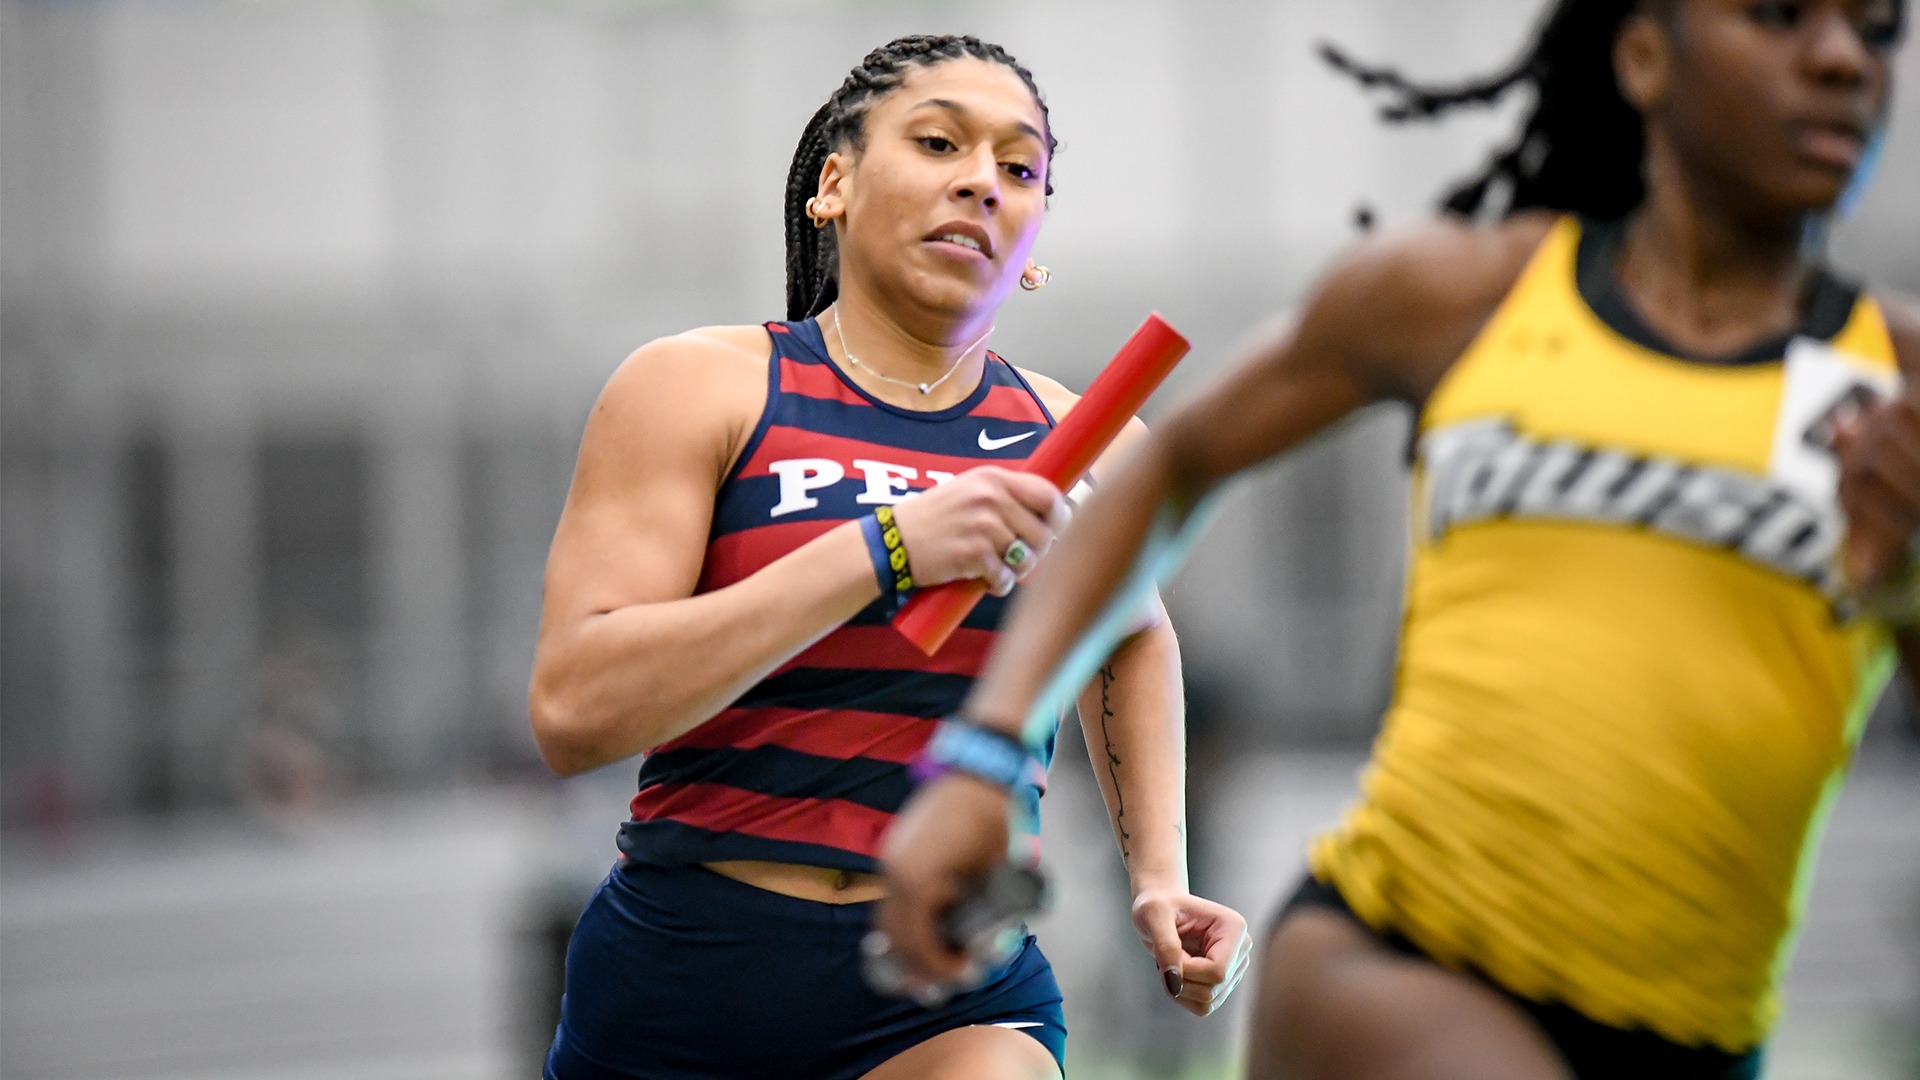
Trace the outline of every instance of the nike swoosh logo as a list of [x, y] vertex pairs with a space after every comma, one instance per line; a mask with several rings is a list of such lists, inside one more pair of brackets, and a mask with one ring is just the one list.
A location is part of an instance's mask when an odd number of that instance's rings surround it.
[[983, 428], [978, 434], [978, 444], [981, 449], [989, 451], [997, 450], [1014, 444], [1034, 436], [1038, 432], [1030, 431], [1016, 435], [1000, 438], [991, 438]]

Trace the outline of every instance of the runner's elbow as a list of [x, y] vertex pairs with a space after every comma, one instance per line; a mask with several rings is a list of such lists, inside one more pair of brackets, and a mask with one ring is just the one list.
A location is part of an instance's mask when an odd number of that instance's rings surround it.
[[536, 677], [529, 691], [529, 718], [537, 749], [546, 765], [560, 776], [572, 776], [588, 770], [593, 766], [579, 735], [579, 728], [574, 711], [562, 695]]
[[537, 749], [546, 765], [560, 776], [567, 777], [587, 772], [625, 756], [610, 748], [611, 733], [608, 726], [579, 694], [549, 679], [544, 679], [537, 670], [529, 691], [529, 718]]
[[583, 685], [579, 677], [552, 677], [537, 664], [529, 690], [529, 718], [536, 746], [548, 767], [561, 776], [575, 776], [647, 751], [672, 737], [676, 714], [671, 707], [661, 707], [662, 697], [651, 693], [632, 694], [627, 687], [616, 697], [601, 689]]

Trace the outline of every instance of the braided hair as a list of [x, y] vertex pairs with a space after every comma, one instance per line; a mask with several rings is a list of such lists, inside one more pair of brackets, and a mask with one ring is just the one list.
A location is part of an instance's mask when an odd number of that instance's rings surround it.
[[[1613, 65], [1614, 44], [1629, 17], [1641, 11], [1669, 17], [1679, 0], [1560, 0], [1548, 14], [1527, 50], [1511, 65], [1495, 74], [1451, 86], [1425, 86], [1413, 83], [1392, 69], [1359, 64], [1330, 43], [1321, 45], [1321, 58], [1368, 89], [1393, 95], [1379, 113], [1388, 124], [1433, 120], [1458, 107], [1490, 107], [1516, 86], [1531, 86], [1536, 96], [1516, 138], [1494, 154], [1483, 170], [1452, 188], [1442, 200], [1442, 210], [1473, 219], [1491, 206], [1498, 191], [1502, 216], [1530, 209], [1546, 209], [1604, 219], [1620, 217], [1637, 207], [1644, 197], [1644, 131], [1641, 117], [1619, 92]], [[1898, 38], [1904, 29], [1906, 0], [1896, 0], [1891, 36]]]
[[[819, 178], [827, 157], [840, 147], [864, 148], [864, 116], [875, 102], [902, 85], [914, 67], [930, 67], [945, 61], [968, 57], [1002, 65], [1017, 75], [1031, 92], [1042, 114], [1050, 163], [1057, 144], [1052, 135], [1047, 106], [1031, 73], [1000, 46], [966, 35], [915, 35], [898, 38], [870, 52], [806, 124], [788, 173], [784, 210], [786, 242], [787, 318], [795, 321], [814, 317], [835, 301], [838, 294], [838, 255], [833, 228], [816, 228], [806, 214], [807, 202], [816, 195]], [[1044, 193], [1052, 195], [1050, 164]]]
[[1499, 193], [1502, 216], [1538, 207], [1604, 219], [1624, 215], [1642, 201], [1644, 137], [1641, 117], [1618, 92], [1613, 65], [1613, 45], [1628, 17], [1643, 8], [1648, 0], [1558, 0], [1522, 57], [1501, 72], [1451, 86], [1419, 86], [1390, 68], [1362, 65], [1331, 44], [1321, 45], [1321, 58], [1368, 89], [1385, 91], [1392, 96], [1379, 115], [1387, 123], [1429, 121], [1460, 107], [1489, 107], [1517, 86], [1531, 86], [1536, 97], [1515, 139], [1497, 151], [1482, 171], [1452, 188], [1443, 199], [1442, 210], [1469, 218], [1480, 216]]

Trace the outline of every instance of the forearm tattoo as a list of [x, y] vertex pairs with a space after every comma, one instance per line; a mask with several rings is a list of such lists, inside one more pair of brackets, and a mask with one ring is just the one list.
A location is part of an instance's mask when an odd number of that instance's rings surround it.
[[1130, 860], [1130, 833], [1126, 825], [1126, 808], [1123, 788], [1118, 773], [1123, 760], [1114, 752], [1110, 729], [1110, 722], [1114, 715], [1109, 694], [1115, 677], [1111, 664], [1100, 669], [1101, 687], [1101, 715], [1100, 724], [1109, 775], [1113, 786], [1115, 803], [1114, 815], [1115, 827], [1124, 863]]

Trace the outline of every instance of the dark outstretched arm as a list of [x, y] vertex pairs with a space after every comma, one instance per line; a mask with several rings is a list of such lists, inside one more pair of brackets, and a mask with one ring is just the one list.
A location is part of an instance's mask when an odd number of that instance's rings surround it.
[[[1920, 516], [1920, 317], [1909, 304], [1884, 299], [1881, 304], [1905, 385], [1899, 399], [1880, 409], [1881, 437], [1877, 445], [1865, 446], [1859, 460], [1848, 460], [1843, 467], [1843, 501], [1849, 515], [1849, 573], [1853, 580], [1871, 582], [1892, 571], [1908, 554]], [[1897, 630], [1893, 639], [1910, 685], [1920, 692], [1920, 626]]]
[[[965, 709], [975, 721], [1017, 735], [1055, 684], [1095, 675], [1094, 668], [1064, 674], [1070, 652], [1078, 663], [1099, 650], [1082, 644], [1131, 573], [1156, 526], [1180, 527], [1208, 494], [1231, 476], [1300, 443], [1362, 406], [1385, 398], [1421, 402], [1497, 306], [1550, 225], [1546, 218], [1518, 218], [1490, 230], [1445, 222], [1359, 244], [1328, 276], [1295, 323], [1274, 328], [1254, 340], [1225, 379], [1173, 411], [1113, 470], [1016, 605]], [[900, 815], [886, 843], [889, 892], [878, 918], [910, 974], [948, 980], [963, 970], [965, 958], [939, 943], [935, 919], [1006, 855], [1007, 804], [1004, 795], [982, 782], [954, 774], [923, 787]]]

